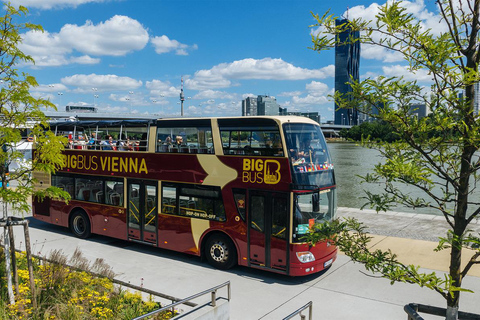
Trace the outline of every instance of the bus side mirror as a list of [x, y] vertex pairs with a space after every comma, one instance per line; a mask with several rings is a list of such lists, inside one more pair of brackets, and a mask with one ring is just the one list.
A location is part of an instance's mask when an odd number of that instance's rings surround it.
[[313, 212], [319, 212], [320, 210], [320, 199], [318, 191], [317, 193], [312, 194], [312, 206]]

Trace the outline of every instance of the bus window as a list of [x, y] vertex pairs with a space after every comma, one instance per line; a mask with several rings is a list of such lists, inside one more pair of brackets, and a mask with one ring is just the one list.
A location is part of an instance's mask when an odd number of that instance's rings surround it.
[[265, 204], [264, 202], [265, 198], [262, 196], [252, 196], [251, 199], [251, 209], [252, 207], [251, 214], [252, 212], [251, 221], [251, 228], [252, 228], [258, 231], [263, 232], [264, 230], [264, 208]]
[[225, 155], [267, 156], [284, 157], [284, 151], [279, 129], [276, 123], [269, 119], [237, 119], [233, 121], [229, 119], [219, 119], [220, 133], [222, 141], [223, 153]]
[[177, 202], [177, 194], [176, 187], [167, 186], [163, 186], [162, 189], [162, 212], [164, 213], [168, 213], [172, 214], [176, 212]]
[[74, 199], [75, 190], [74, 189], [74, 179], [75, 178], [61, 175], [53, 175], [52, 178], [52, 186], [58, 187], [59, 188], [69, 193], [71, 199]]
[[[197, 218], [200, 218], [219, 221], [226, 221], [226, 215], [219, 187], [201, 186], [192, 185], [188, 186], [178, 184], [180, 185], [172, 185], [164, 186], [162, 189], [163, 196], [162, 201], [163, 212], [173, 214]], [[178, 210], [176, 205], [177, 201], [177, 193], [178, 195]]]
[[175, 127], [162, 127], [159, 125], [157, 133], [156, 151], [162, 153], [171, 153], [214, 154], [212, 131], [210, 127], [202, 127], [198, 126], [192, 127], [181, 126]]
[[299, 242], [304, 235], [308, 233], [309, 229], [313, 224], [333, 219], [335, 214], [336, 202], [336, 196], [335, 189], [328, 189], [320, 192], [312, 193], [305, 193], [295, 194], [294, 199], [294, 234], [293, 232], [294, 241]]
[[124, 192], [124, 185], [123, 181], [108, 181], [108, 180], [104, 183], [106, 184], [105, 203], [108, 204], [116, 206], [123, 206]]
[[287, 219], [288, 203], [286, 198], [276, 198], [273, 202], [272, 219], [272, 236], [282, 239], [286, 239]]

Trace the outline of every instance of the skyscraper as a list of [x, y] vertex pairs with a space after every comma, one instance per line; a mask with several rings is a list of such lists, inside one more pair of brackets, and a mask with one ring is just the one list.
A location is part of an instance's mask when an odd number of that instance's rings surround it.
[[[357, 41], [352, 44], [352, 39], [359, 39], [359, 31], [347, 30], [337, 35], [337, 44], [335, 48], [335, 91], [344, 94], [351, 91], [351, 87], [347, 83], [351, 81], [351, 77], [355, 80], [359, 80], [360, 42]], [[339, 105], [335, 104], [335, 110], [334, 123], [337, 125], [354, 125], [358, 124], [358, 111], [351, 109], [339, 109]], [[347, 19], [336, 19], [336, 27], [349, 22]]]
[[256, 116], [257, 114], [257, 98], [255, 97], [248, 97], [244, 100], [242, 100], [242, 116]]
[[260, 115], [279, 115], [280, 111], [280, 106], [276, 101], [276, 99], [272, 97], [264, 95], [258, 95], [257, 100], [257, 114]]

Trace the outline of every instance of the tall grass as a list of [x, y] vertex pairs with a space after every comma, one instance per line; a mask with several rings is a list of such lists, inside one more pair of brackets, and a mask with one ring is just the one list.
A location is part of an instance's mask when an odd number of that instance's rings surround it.
[[[27, 262], [24, 254], [17, 253], [18, 275], [19, 279], [18, 292], [15, 305], [9, 305], [8, 300], [5, 272], [5, 257], [3, 248], [0, 249], [0, 320], [23, 319], [43, 320], [48, 319], [76, 320], [105, 319], [130, 319], [160, 308], [160, 303], [153, 301], [151, 296], [146, 300], [142, 299], [141, 293], [127, 291], [113, 284], [114, 273], [108, 265], [101, 259], [97, 259], [92, 265], [82, 255], [78, 248], [69, 260], [61, 251], [54, 251], [47, 260], [33, 259], [37, 308], [33, 310], [32, 305]], [[169, 311], [157, 315], [154, 319], [169, 319], [175, 315]]]

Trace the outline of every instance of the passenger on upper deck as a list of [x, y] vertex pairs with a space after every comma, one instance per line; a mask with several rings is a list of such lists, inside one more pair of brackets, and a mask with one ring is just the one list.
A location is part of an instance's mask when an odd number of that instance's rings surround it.
[[184, 144], [183, 141], [183, 137], [181, 136], [176, 136], [176, 144], [178, 147]]
[[116, 146], [118, 151], [128, 151], [128, 148], [125, 139], [125, 135], [123, 134], [121, 134], [118, 141], [117, 140]]
[[115, 147], [113, 141], [113, 137], [111, 135], [107, 135], [106, 138], [106, 140], [102, 141], [101, 144], [102, 150], [116, 150], [114, 149]]

